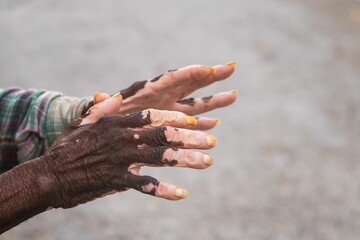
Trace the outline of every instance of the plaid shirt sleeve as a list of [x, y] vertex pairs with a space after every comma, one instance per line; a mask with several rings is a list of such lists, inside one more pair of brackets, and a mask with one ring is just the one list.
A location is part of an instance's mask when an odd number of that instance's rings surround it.
[[0, 172], [8, 170], [20, 163], [37, 157], [43, 154], [46, 149], [55, 141], [57, 137], [68, 123], [80, 116], [83, 110], [90, 100], [90, 98], [78, 98], [65, 96], [58, 92], [52, 92], [48, 91], [31, 89], [27, 90], [21, 90], [17, 88], [11, 88], [7, 89], [0, 89]]

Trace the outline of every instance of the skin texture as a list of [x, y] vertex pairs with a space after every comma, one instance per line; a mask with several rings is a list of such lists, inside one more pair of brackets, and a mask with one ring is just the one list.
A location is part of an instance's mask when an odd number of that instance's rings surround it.
[[[188, 96], [197, 90], [226, 79], [230, 77], [236, 69], [236, 62], [231, 62], [224, 65], [219, 65], [211, 67], [202, 65], [193, 65], [174, 70], [170, 70], [152, 79], [140, 81], [135, 83], [129, 87], [120, 91], [124, 98], [123, 103], [119, 109], [119, 113], [129, 113], [151, 108], [163, 110], [169, 110], [180, 111], [190, 115], [195, 115], [203, 113], [222, 107], [228, 106], [236, 100], [237, 91], [233, 90], [226, 92], [218, 93], [211, 96], [200, 98], [188, 98]], [[198, 124], [192, 129], [205, 130], [213, 128], [220, 121], [210, 118], [198, 117]], [[111, 96], [105, 93], [96, 93], [94, 97], [96, 104]]]
[[43, 156], [19, 165], [7, 172], [0, 175], [2, 186], [0, 190], [0, 233], [5, 231], [27, 219], [50, 208], [71, 208], [103, 196], [132, 188], [146, 194], [170, 200], [179, 200], [187, 197], [187, 191], [179, 186], [164, 182], [150, 176], [140, 176], [140, 168], [144, 166], [160, 167], [167, 166], [203, 169], [213, 164], [213, 159], [210, 155], [194, 149], [205, 150], [216, 146], [216, 138], [204, 132], [187, 129], [193, 127], [197, 122], [195, 118], [180, 112], [150, 109], [126, 115], [114, 114], [121, 107], [122, 96], [118, 94], [95, 105], [87, 111], [85, 118], [78, 119], [71, 123], [59, 138]]
[[[145, 166], [158, 167], [168, 166], [201, 169], [211, 166], [214, 160], [210, 155], [193, 149], [206, 150], [216, 146], [216, 138], [203, 132], [193, 131], [210, 129], [217, 124], [218, 120], [204, 117], [196, 118], [189, 116], [202, 113], [231, 104], [236, 100], [237, 91], [232, 91], [201, 98], [186, 98], [193, 92], [216, 82], [226, 79], [235, 71], [236, 63], [232, 63], [211, 67], [199, 65], [194, 65], [166, 72], [150, 80], [140, 81], [112, 96], [105, 93], [96, 93], [93, 100], [89, 102], [82, 113], [83, 117], [72, 122], [58, 139], [43, 156], [19, 165], [0, 175], [0, 234], [39, 213], [52, 208], [70, 208], [116, 192], [134, 189], [146, 194], [170, 200], [178, 200], [186, 198], [188, 194], [186, 190], [176, 185], [164, 182], [150, 176], [140, 176], [140, 169]], [[127, 115], [120, 114], [132, 113]]]

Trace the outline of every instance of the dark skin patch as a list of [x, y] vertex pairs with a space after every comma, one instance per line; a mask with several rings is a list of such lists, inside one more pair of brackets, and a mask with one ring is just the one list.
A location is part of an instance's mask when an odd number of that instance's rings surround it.
[[180, 99], [183, 99], [184, 98], [186, 94], [184, 93], [182, 93], [180, 97]]
[[163, 160], [164, 165], [171, 166], [175, 166], [178, 162], [179, 161], [172, 159], [174, 160], [170, 160], [167, 159]]
[[85, 105], [81, 113], [81, 115], [83, 118], [87, 116], [88, 115], [87, 113], [90, 108], [95, 105], [94, 101], [93, 100], [91, 101]]
[[203, 101], [206, 102], [210, 101], [211, 100], [213, 96], [211, 95], [212, 96], [207, 96], [202, 98]]
[[[159, 80], [164, 74], [162, 74], [156, 77], [149, 81], [151, 82], [155, 82]], [[166, 72], [173, 72], [178, 70], [176, 69], [172, 69], [174, 70], [169, 70]]]
[[155, 82], [159, 80], [164, 74], [162, 74], [156, 77], [149, 81], [151, 82]]
[[154, 187], [150, 192], [146, 193], [153, 196], [155, 196], [156, 190], [156, 188], [159, 184], [159, 183], [156, 179], [156, 183], [154, 180], [153, 185], [156, 186], [156, 187]]
[[120, 91], [121, 96], [122, 94], [123, 99], [127, 99], [127, 98], [132, 96], [134, 95], [140, 90], [144, 88], [146, 83], [147, 83], [147, 80], [142, 80], [144, 81], [138, 81], [134, 83], [129, 87]]
[[[116, 121], [120, 126], [126, 126], [132, 128], [142, 127], [151, 123], [151, 115], [149, 110], [148, 113], [146, 117], [144, 119], [142, 112], [137, 112], [129, 114], [123, 115], [120, 114], [108, 116], [102, 118], [98, 121], [102, 121], [107, 124], [112, 124]], [[109, 127], [115, 127], [117, 126], [113, 126], [109, 125]]]
[[195, 99], [193, 98], [186, 98], [188, 99], [184, 99], [177, 101], [177, 103], [182, 104], [191, 105], [189, 106], [194, 106], [195, 104]]

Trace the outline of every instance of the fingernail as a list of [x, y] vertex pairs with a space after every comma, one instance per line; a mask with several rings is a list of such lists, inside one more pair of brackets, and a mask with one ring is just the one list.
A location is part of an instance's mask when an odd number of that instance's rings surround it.
[[233, 90], [228, 93], [236, 95], [238, 94], [238, 90]]
[[118, 92], [112, 96], [112, 98], [116, 98], [120, 96], [120, 92]]
[[217, 119], [216, 120], [216, 124], [220, 124], [221, 122], [221, 120]]
[[194, 117], [190, 116], [186, 116], [186, 123], [191, 126], [195, 126], [197, 123], [197, 119]]
[[214, 161], [214, 159], [208, 154], [204, 154], [204, 156], [203, 160], [205, 164], [205, 165], [209, 166], [213, 165]]
[[210, 147], [215, 147], [217, 143], [217, 138], [216, 140], [215, 136], [211, 135], [208, 134], [206, 137], [207, 145]]
[[95, 94], [93, 96], [93, 100], [95, 104], [97, 103], [96, 100], [97, 96], [101, 93], [99, 92], [95, 92]]
[[225, 65], [229, 66], [233, 66], [235, 69], [237, 67], [237, 63], [235, 62], [230, 62]]
[[178, 188], [176, 188], [174, 193], [175, 197], [179, 198], [184, 199], [188, 197], [188, 191], [182, 188], [176, 187]]

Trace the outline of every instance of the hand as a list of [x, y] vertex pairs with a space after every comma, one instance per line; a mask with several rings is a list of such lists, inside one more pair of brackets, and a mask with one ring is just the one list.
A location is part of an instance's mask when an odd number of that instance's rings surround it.
[[[197, 65], [189, 66], [175, 70], [171, 70], [151, 80], [137, 81], [129, 87], [120, 91], [124, 99], [119, 111], [121, 113], [130, 113], [143, 110], [149, 108], [154, 108], [164, 110], [171, 110], [183, 112], [190, 115], [194, 115], [210, 111], [211, 110], [229, 105], [235, 101], [237, 92], [236, 90], [231, 91], [201, 98], [185, 98], [190, 94], [199, 89], [207, 86], [221, 80], [228, 78], [235, 71], [236, 63], [232, 62], [225, 65], [220, 65], [212, 67]], [[209, 118], [198, 118], [198, 123], [193, 129], [207, 130], [213, 127], [217, 124], [218, 120]], [[101, 94], [96, 94], [94, 98], [96, 103], [100, 102], [105, 99], [111, 96], [102, 92]]]
[[118, 114], [114, 115], [109, 115], [121, 107], [122, 96], [118, 94], [93, 106], [88, 112], [84, 119], [79, 119], [71, 123], [64, 132], [45, 154], [42, 159], [51, 176], [57, 181], [56, 196], [51, 201], [50, 206], [68, 208], [117, 191], [123, 191], [132, 188], [144, 193], [171, 200], [179, 200], [187, 197], [187, 191], [178, 186], [160, 181], [152, 177], [139, 175], [141, 166], [149, 166], [160, 167], [164, 166], [183, 167], [202, 169], [206, 168], [212, 164], [213, 158], [208, 154], [189, 149], [209, 149], [215, 146], [216, 138], [206, 133], [185, 129], [196, 125], [196, 119], [181, 112], [169, 111], [163, 111], [151, 109], [122, 116]]

